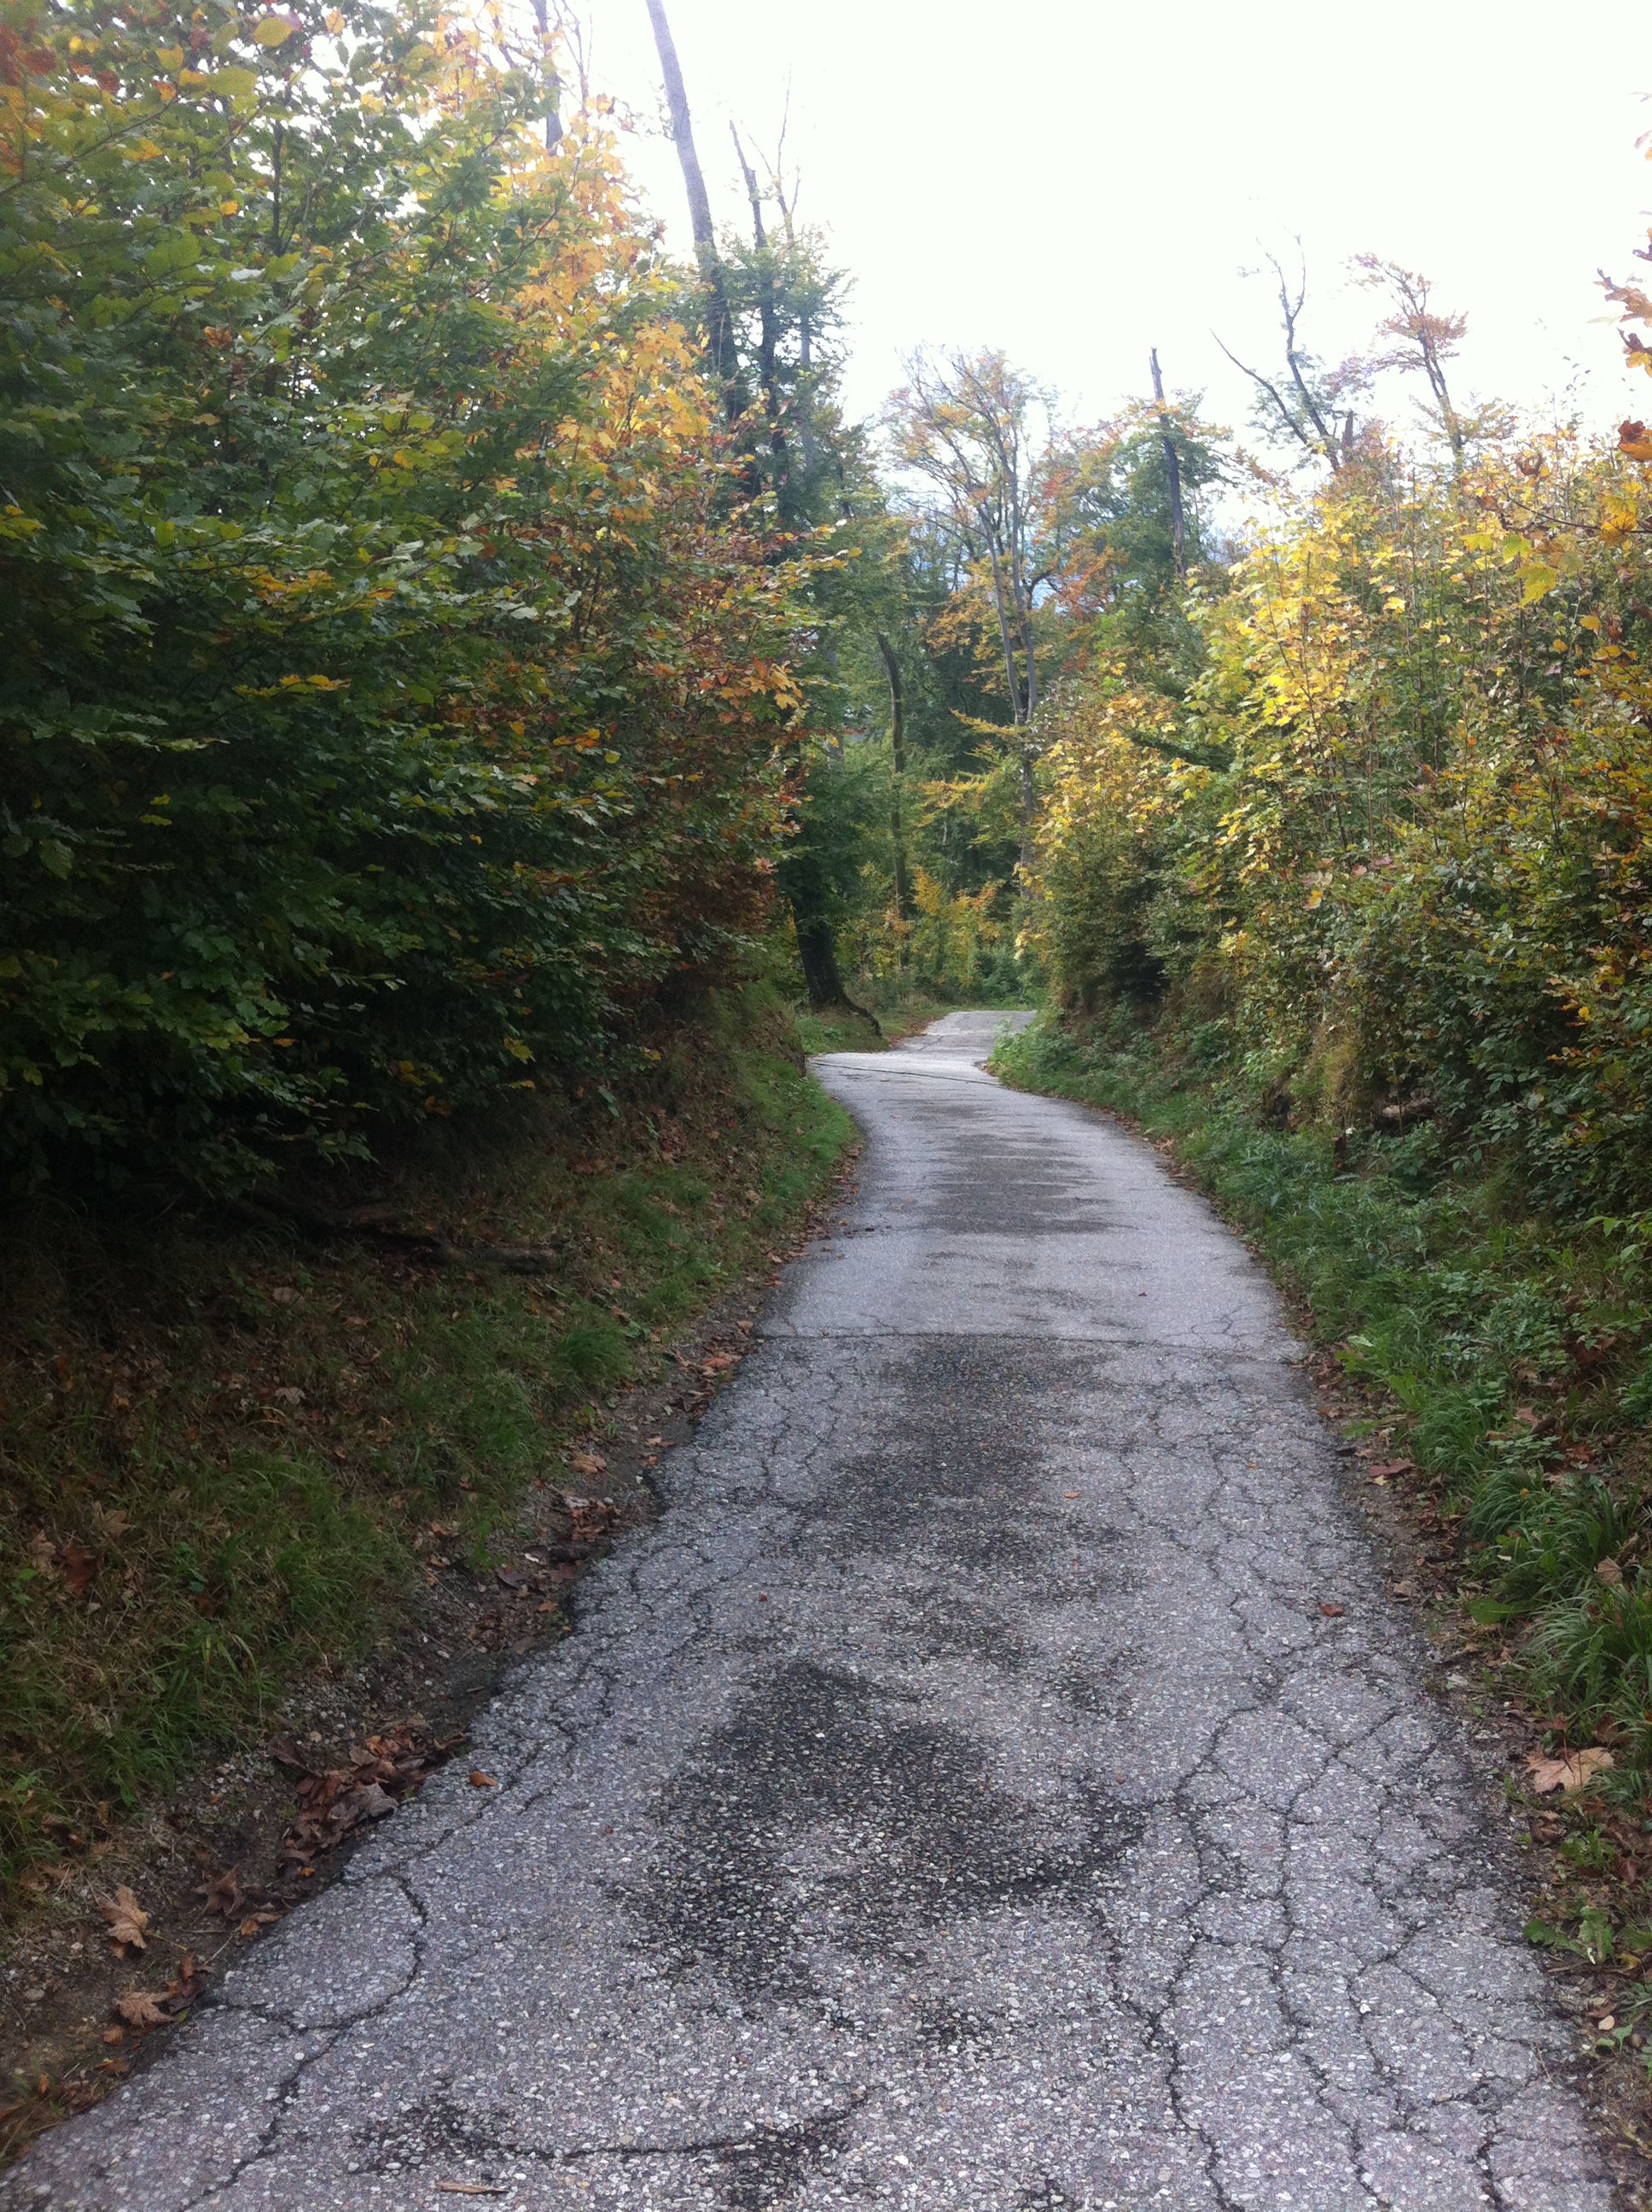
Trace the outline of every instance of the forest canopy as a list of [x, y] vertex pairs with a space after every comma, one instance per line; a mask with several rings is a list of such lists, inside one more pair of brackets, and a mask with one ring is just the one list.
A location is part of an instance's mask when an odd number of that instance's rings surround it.
[[[817, 1006], [898, 993], [1036, 996], [1080, 1016], [1186, 1019], [1230, 1037], [1256, 1095], [1336, 1129], [1394, 1114], [1515, 1159], [1546, 1204], [1644, 1207], [1652, 1074], [1646, 921], [1648, 432], [1528, 426], [1454, 387], [1464, 322], [1415, 270], [1364, 254], [1375, 329], [1364, 353], [1332, 367], [1313, 351], [1305, 273], [1276, 259], [1280, 358], [1243, 366], [1257, 399], [1249, 447], [1144, 359], [1143, 392], [1084, 426], [1005, 349], [919, 351], [876, 423], [846, 420], [839, 394], [846, 283], [784, 166], [735, 138], [744, 204], [720, 227], [700, 173], [681, 70], [660, 52], [695, 234], [693, 265], [673, 261], [626, 179], [617, 138], [555, 33], [432, 8], [67, 5], [5, 14], [0, 242], [4, 678], [0, 679], [0, 1167], [12, 1183], [161, 1173], [216, 1189], [379, 1146], [399, 1128], [625, 1060], [681, 995], [778, 960]], [[1385, 424], [1372, 394], [1408, 375], [1422, 427]], [[1641, 362], [1648, 302], [1632, 285], [1614, 292]]]

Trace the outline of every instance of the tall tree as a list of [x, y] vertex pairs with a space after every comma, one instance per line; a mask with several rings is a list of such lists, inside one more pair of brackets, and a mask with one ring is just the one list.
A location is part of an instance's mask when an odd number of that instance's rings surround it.
[[[765, 195], [737, 131], [732, 134], [752, 218], [751, 246], [726, 234], [720, 242], [694, 138], [687, 93], [662, 0], [647, 0], [708, 306], [708, 356], [720, 382], [731, 436], [743, 457], [742, 489], [749, 501], [770, 489], [781, 529], [774, 548], [776, 558], [796, 542], [797, 533], [829, 520], [849, 521], [867, 507], [870, 477], [861, 438], [842, 426], [823, 386], [819, 343], [832, 321], [840, 281], [823, 266], [817, 240], [793, 223], [795, 192], [788, 201], [775, 176], [768, 187], [782, 212], [783, 240], [771, 240], [762, 216]], [[835, 927], [851, 826], [835, 789], [829, 750], [817, 737], [804, 738], [790, 772], [793, 831], [777, 868], [779, 886], [791, 909], [800, 963], [812, 1006], [852, 1006], [836, 959]], [[823, 578], [817, 580], [815, 665], [809, 670], [817, 710], [829, 714], [840, 688], [835, 678], [835, 633], [843, 617]], [[793, 470], [787, 432], [794, 420], [803, 428], [804, 470]], [[758, 401], [747, 406], [754, 374]]]
[[732, 422], [744, 410], [738, 387], [738, 363], [733, 325], [706, 185], [697, 152], [685, 86], [663, 0], [646, 0], [661, 68], [672, 133], [689, 205], [696, 259], [707, 298], [707, 350], [722, 388], [724, 408]]
[[1355, 416], [1345, 402], [1367, 388], [1370, 372], [1364, 359], [1352, 359], [1327, 369], [1307, 344], [1302, 328], [1307, 298], [1307, 276], [1298, 243], [1298, 264], [1292, 278], [1276, 255], [1266, 255], [1276, 283], [1283, 356], [1283, 368], [1269, 375], [1247, 364], [1218, 338], [1220, 349], [1251, 382], [1255, 396], [1254, 417], [1257, 426], [1273, 441], [1297, 449], [1300, 461], [1322, 461], [1334, 475], [1353, 457]]
[[910, 886], [904, 820], [904, 782], [906, 769], [904, 689], [898, 657], [884, 629], [877, 628], [873, 637], [885, 672], [890, 695], [891, 764], [890, 799], [890, 829], [895, 896], [897, 918], [909, 922], [915, 910]]
[[1388, 312], [1380, 322], [1366, 363], [1372, 375], [1387, 369], [1422, 375], [1429, 392], [1424, 410], [1433, 433], [1448, 447], [1454, 470], [1460, 471], [1472, 446], [1506, 432], [1511, 422], [1507, 410], [1496, 403], [1474, 402], [1464, 408], [1453, 396], [1446, 366], [1455, 359], [1468, 326], [1466, 314], [1439, 313], [1433, 305], [1430, 279], [1370, 252], [1356, 257], [1352, 265], [1362, 285], [1385, 295]]
[[1168, 426], [1166, 398], [1157, 347], [1150, 351], [1151, 372], [1155, 405], [1166, 426], [1162, 438], [1170, 517], [1174, 561], [1178, 575], [1186, 575], [1185, 524], [1181, 477], [1181, 465], [1177, 444]]
[[1050, 572], [1042, 564], [1053, 458], [1048, 395], [1011, 368], [1003, 353], [989, 349], [972, 357], [957, 352], [935, 361], [920, 353], [907, 363], [909, 383], [891, 398], [884, 416], [897, 465], [928, 488], [933, 516], [952, 535], [984, 586], [999, 642], [1011, 726], [1027, 734], [1019, 740], [1023, 811], [1030, 819], [1035, 803], [1030, 728], [1039, 701], [1038, 647], [1034, 618], [1036, 599]]

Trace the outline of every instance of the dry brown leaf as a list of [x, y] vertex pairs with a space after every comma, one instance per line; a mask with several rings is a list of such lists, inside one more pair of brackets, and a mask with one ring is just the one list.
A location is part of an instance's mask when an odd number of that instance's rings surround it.
[[63, 1547], [59, 1556], [64, 1587], [70, 1595], [77, 1597], [82, 1595], [96, 1575], [98, 1564], [97, 1556], [85, 1548], [76, 1540], [71, 1539]]
[[606, 1472], [607, 1463], [605, 1458], [597, 1452], [574, 1449], [569, 1455], [568, 1464], [576, 1474], [586, 1477], [598, 1475]]
[[1603, 1747], [1593, 1746], [1574, 1753], [1549, 1757], [1530, 1753], [1527, 1760], [1533, 1790], [1540, 1796], [1558, 1790], [1570, 1795], [1582, 1789], [1596, 1774], [1611, 1770], [1616, 1765], [1613, 1753]]
[[244, 1894], [237, 1869], [233, 1867], [226, 1869], [196, 1893], [203, 1897], [208, 1909], [221, 1913], [226, 1919], [235, 1918], [240, 1911]]
[[1345, 1608], [1339, 1603], [1323, 1602], [1319, 1606], [1319, 1611], [1322, 1616], [1328, 1618], [1339, 1618], [1344, 1616]]
[[118, 1885], [112, 1899], [99, 1899], [99, 1909], [106, 1921], [109, 1941], [119, 1950], [130, 1945], [139, 1949], [146, 1948], [144, 1931], [150, 1921], [129, 1887]]
[[469, 1780], [473, 1787], [481, 1788], [493, 1788], [497, 1787], [496, 1778], [478, 1770], [473, 1770], [470, 1772]]
[[1595, 1577], [1607, 1588], [1617, 1589], [1623, 1587], [1624, 1578], [1622, 1569], [1615, 1558], [1604, 1558], [1598, 1562], [1594, 1570]]
[[112, 2009], [129, 2026], [142, 2029], [166, 2024], [169, 2017], [155, 1997], [141, 1991], [132, 1991], [114, 1999]]

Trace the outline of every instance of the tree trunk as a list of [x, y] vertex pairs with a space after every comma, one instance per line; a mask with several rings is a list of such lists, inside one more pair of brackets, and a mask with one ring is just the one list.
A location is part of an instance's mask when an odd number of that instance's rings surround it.
[[[771, 264], [763, 264], [760, 277], [759, 301], [760, 331], [758, 369], [771, 449], [777, 468], [776, 492], [780, 500], [784, 520], [792, 520], [787, 495], [787, 448], [780, 421], [780, 405], [777, 374], [778, 322]], [[746, 187], [751, 211], [755, 247], [761, 256], [768, 248], [756, 173], [748, 163], [736, 127], [731, 120], [731, 133]]]
[[1015, 647], [1006, 602], [1002, 558], [994, 532], [983, 514], [981, 517], [982, 535], [987, 544], [993, 579], [993, 603], [1005, 666], [1007, 692], [1013, 724], [1019, 728], [1025, 721], [1020, 679], [1016, 665]]
[[884, 664], [890, 695], [892, 781], [890, 817], [896, 911], [902, 921], [911, 921], [915, 911], [909, 884], [902, 814], [903, 781], [905, 769], [903, 690], [899, 663], [885, 635], [879, 629], [873, 634]]
[[795, 932], [811, 1007], [817, 1012], [836, 1007], [850, 1011], [869, 1022], [876, 1033], [883, 1034], [876, 1017], [849, 997], [837, 965], [833, 931], [823, 915], [801, 914], [793, 901], [793, 908]]
[[742, 413], [738, 389], [738, 363], [733, 325], [716, 245], [708, 196], [697, 155], [684, 82], [662, 0], [647, 0], [647, 6], [661, 66], [674, 140], [685, 187], [697, 260], [707, 290], [709, 323], [708, 351], [723, 387], [725, 410], [732, 422]]
[[[1184, 516], [1179, 457], [1174, 438], [1163, 428], [1162, 441], [1166, 463], [1175, 566], [1179, 577], [1186, 575]], [[1165, 398], [1158, 356], [1155, 347], [1150, 356], [1154, 399], [1160, 411], [1162, 429], [1164, 423]]]
[[[553, 104], [544, 120], [544, 142], [547, 151], [554, 150], [562, 136], [560, 112], [561, 81], [553, 75], [550, 86], [553, 95]], [[550, 34], [549, 20], [548, 0], [533, 0], [533, 10], [543, 46], [548, 45]]]

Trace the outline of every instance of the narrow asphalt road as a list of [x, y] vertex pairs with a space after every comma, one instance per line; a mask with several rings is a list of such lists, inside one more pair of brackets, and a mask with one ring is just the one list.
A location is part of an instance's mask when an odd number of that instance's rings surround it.
[[100, 2110], [52, 2135], [0, 2188], [4, 2207], [426, 2211], [475, 2194], [519, 2208], [1018, 2208], [1603, 2212], [1615, 2202], [1564, 2075], [1567, 2054], [1489, 1834], [1491, 1791], [1388, 1603], [1266, 1283], [1239, 1245], [1128, 1136], [1070, 1105], [1005, 1092], [980, 1070], [997, 1018], [959, 1014], [896, 1054], [831, 1056], [819, 1072], [868, 1133], [867, 1169], [847, 1226], [791, 1272], [760, 1350], [669, 1468], [665, 1513], [586, 1582], [578, 1633], [524, 1670], [477, 1736], [495, 1792], [449, 1768], [355, 1860], [345, 1881], [253, 1954], [167, 2054]]

